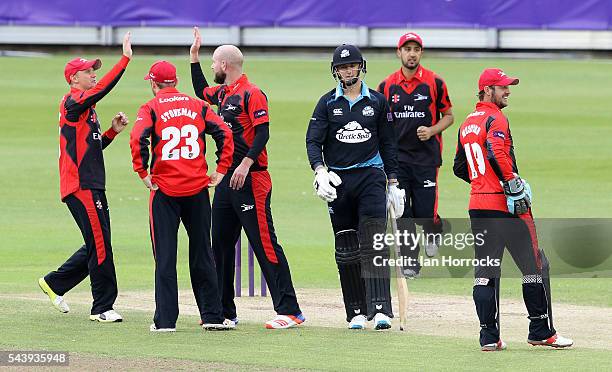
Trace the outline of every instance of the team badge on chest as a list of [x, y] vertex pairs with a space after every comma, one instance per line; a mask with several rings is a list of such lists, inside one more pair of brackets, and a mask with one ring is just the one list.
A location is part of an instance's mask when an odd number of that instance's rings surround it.
[[362, 115], [368, 117], [374, 116], [374, 111], [372, 107], [370, 106], [366, 106], [362, 111]]

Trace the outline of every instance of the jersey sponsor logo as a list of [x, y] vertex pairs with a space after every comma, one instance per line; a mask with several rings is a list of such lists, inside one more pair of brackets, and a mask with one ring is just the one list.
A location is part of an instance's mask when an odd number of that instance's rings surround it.
[[428, 99], [430, 97], [422, 95], [417, 93], [417, 94], [414, 95], [415, 98], [414, 101], [419, 101]]
[[237, 107], [238, 106], [235, 106], [231, 104], [227, 104], [224, 108], [224, 110], [231, 111], [235, 111]]
[[461, 131], [461, 135], [463, 139], [465, 137], [469, 134], [474, 133], [474, 134], [479, 135], [480, 131], [481, 131], [481, 127], [475, 124], [469, 124]]
[[341, 116], [343, 115], [343, 111], [342, 108], [337, 108], [333, 109], [333, 115], [336, 116]]
[[497, 137], [503, 139], [505, 139], [505, 133], [504, 135], [503, 131], [494, 131], [493, 133], [493, 137]]
[[424, 112], [416, 111], [412, 111], [414, 110], [414, 106], [404, 105], [404, 109], [405, 111], [394, 112], [395, 117], [399, 119], [412, 118], [425, 118], [425, 115], [426, 116]]
[[98, 132], [93, 132], [93, 138], [94, 140], [98, 140], [98, 141], [102, 139], [102, 137], [100, 133]]
[[341, 52], [340, 56], [341, 58], [345, 58], [351, 55], [350, 54], [350, 53], [348, 49], [343, 49]]
[[359, 122], [355, 121], [351, 121], [342, 128], [337, 131], [336, 135], [336, 139], [341, 142], [346, 143], [361, 143], [367, 141], [371, 138], [372, 134], [367, 128], [363, 128]]
[[424, 188], [434, 187], [436, 186], [436, 182], [434, 182], [430, 180], [425, 180], [424, 183]]
[[162, 103], [168, 103], [180, 101], [185, 101], [189, 100], [189, 97], [183, 96], [171, 96], [173, 97], [163, 98], [159, 98], [158, 102], [161, 104]]
[[362, 111], [362, 115], [366, 117], [369, 117], [374, 116], [374, 111], [372, 107], [370, 106], [366, 106]]
[[388, 114], [387, 112], [387, 121], [389, 122], [393, 122], [393, 115], [390, 111]]
[[169, 119], [177, 117], [184, 116], [191, 118], [193, 120], [195, 120], [197, 113], [192, 111], [187, 108], [180, 108], [176, 109], [172, 109], [167, 111], [163, 113], [160, 117], [166, 123]]
[[398, 103], [400, 101], [400, 97], [399, 94], [394, 94], [391, 98], [392, 102], [394, 103]]
[[241, 211], [244, 212], [250, 210], [252, 210], [254, 207], [254, 205], [252, 205], [242, 204], [241, 207]]
[[485, 115], [485, 112], [483, 111], [476, 111], [472, 113], [467, 116], [467, 118], [479, 116], [481, 116]]
[[259, 118], [264, 116], [267, 115], [267, 111], [265, 109], [261, 109], [254, 112], [254, 118]]

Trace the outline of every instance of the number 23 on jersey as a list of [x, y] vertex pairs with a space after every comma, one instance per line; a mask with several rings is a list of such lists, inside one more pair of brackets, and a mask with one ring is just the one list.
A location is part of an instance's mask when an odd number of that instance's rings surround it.
[[[162, 148], [162, 160], [179, 160], [180, 158], [187, 159], [196, 159], [200, 153], [200, 146], [198, 141], [199, 135], [198, 128], [192, 124], [182, 125], [180, 129], [173, 126], [168, 126], [161, 131], [163, 141], [167, 141]], [[182, 139], [184, 139], [184, 145], [180, 144]]]

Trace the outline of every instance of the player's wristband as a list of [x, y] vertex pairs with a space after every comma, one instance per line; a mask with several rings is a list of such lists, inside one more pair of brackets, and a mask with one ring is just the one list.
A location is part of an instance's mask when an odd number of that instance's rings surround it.
[[116, 132], [112, 126], [108, 129], [108, 130], [104, 132], [103, 136], [104, 136], [111, 140], [115, 138], [118, 134], [118, 132]]

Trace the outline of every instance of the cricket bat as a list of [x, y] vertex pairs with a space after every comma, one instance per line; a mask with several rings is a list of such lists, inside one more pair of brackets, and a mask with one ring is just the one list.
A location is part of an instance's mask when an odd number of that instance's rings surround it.
[[[403, 265], [396, 265], [397, 293], [398, 293], [399, 307], [400, 329], [402, 332], [407, 326], [407, 317], [408, 295], [408, 289], [406, 280], [403, 273]], [[389, 217], [391, 224], [392, 231], [395, 237], [397, 231], [397, 225], [395, 213], [393, 206], [389, 205]], [[396, 259], [401, 259], [401, 255], [400, 248], [396, 241], [393, 243]]]

